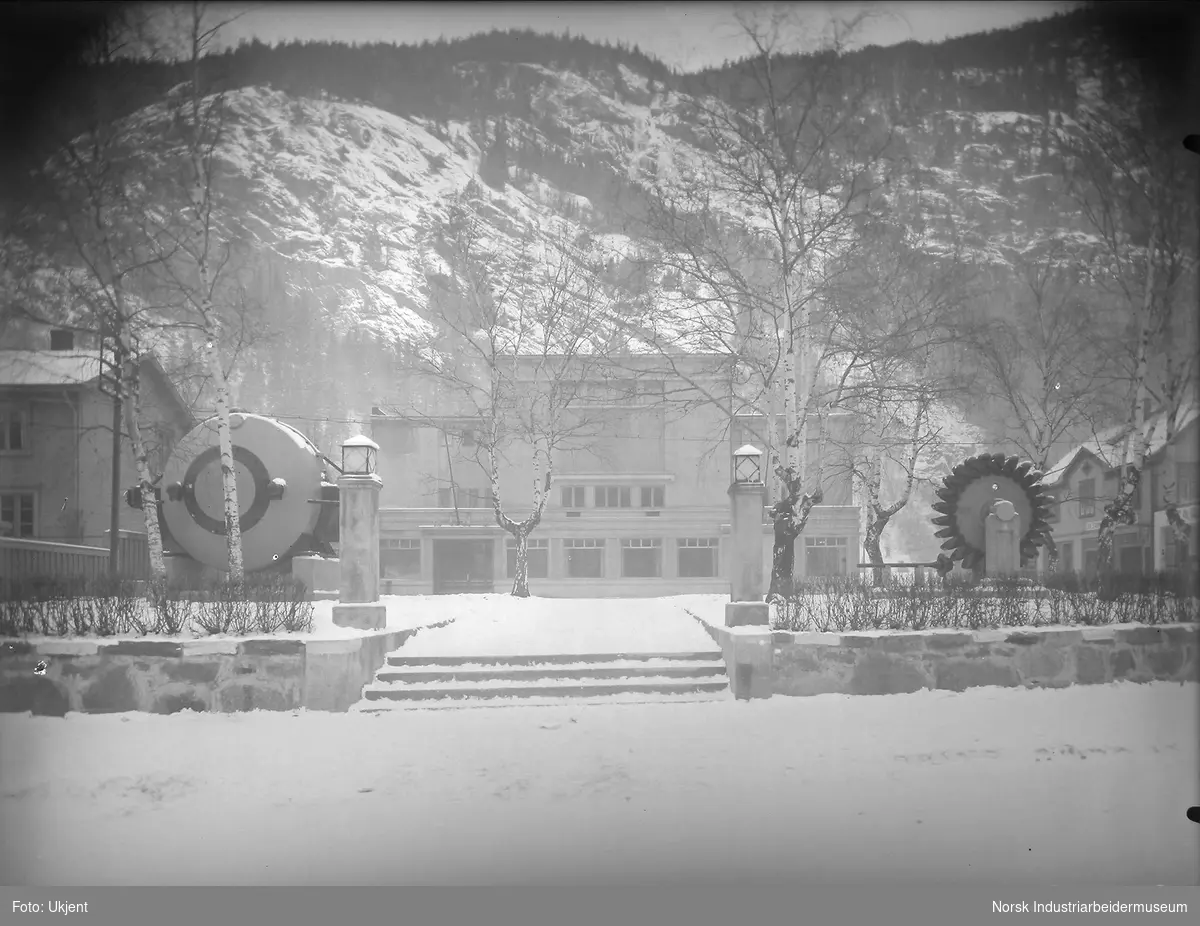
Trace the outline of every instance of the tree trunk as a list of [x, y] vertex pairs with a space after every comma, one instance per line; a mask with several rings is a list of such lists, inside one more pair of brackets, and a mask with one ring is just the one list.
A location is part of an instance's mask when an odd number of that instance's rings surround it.
[[229, 582], [239, 584], [244, 580], [244, 573], [240, 524], [240, 512], [237, 490], [228, 402], [228, 388], [221, 363], [214, 331], [208, 344], [210, 368], [214, 381], [217, 409], [217, 425], [224, 500], [225, 527], [227, 539]]
[[[1118, 525], [1128, 525], [1134, 523], [1133, 495], [1141, 481], [1141, 466], [1144, 453], [1139, 451], [1137, 463], [1126, 467], [1117, 496], [1105, 506], [1105, 512], [1099, 530], [1099, 542], [1097, 554], [1097, 572], [1100, 577], [1112, 572], [1113, 540], [1115, 529]], [[1139, 449], [1143, 444], [1143, 439], [1139, 437]]]
[[125, 406], [127, 425], [131, 441], [138, 483], [142, 498], [152, 582], [160, 588], [165, 588], [167, 578], [159, 516], [159, 510], [148, 464], [148, 456], [140, 428], [141, 412], [140, 389], [137, 361], [129, 363], [129, 372], [126, 377]]
[[514, 581], [511, 593], [512, 597], [527, 598], [531, 596], [528, 585], [528, 532], [519, 530], [513, 534], [516, 545], [516, 560], [514, 574]]
[[782, 515], [775, 518], [772, 558], [772, 572], [768, 591], [767, 600], [790, 597], [794, 590], [794, 542], [799, 534], [790, 516]]
[[883, 531], [890, 520], [890, 516], [880, 516], [876, 514], [868, 514], [869, 519], [863, 545], [869, 560], [873, 565], [873, 586], [880, 587], [884, 586], [885, 577], [880, 539]]
[[1048, 529], [1043, 536], [1045, 546], [1047, 550], [1047, 572], [1053, 573], [1057, 571], [1059, 562], [1059, 551], [1051, 533]]
[[1186, 547], [1190, 546], [1190, 532], [1188, 526], [1179, 513], [1177, 503], [1177, 469], [1175, 440], [1178, 414], [1175, 406], [1177, 402], [1171, 401], [1166, 411], [1168, 417], [1165, 436], [1163, 471], [1163, 501], [1167, 520], [1177, 543]]

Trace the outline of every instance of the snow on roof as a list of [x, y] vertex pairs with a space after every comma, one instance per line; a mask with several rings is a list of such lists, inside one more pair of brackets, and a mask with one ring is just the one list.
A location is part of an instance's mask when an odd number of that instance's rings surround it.
[[[1057, 484], [1083, 455], [1089, 455], [1097, 459], [1103, 465], [1111, 468], [1120, 465], [1123, 439], [1130, 430], [1125, 424], [1100, 431], [1093, 439], [1073, 448], [1053, 465], [1044, 475], [1043, 482], [1048, 485]], [[1147, 450], [1148, 457], [1153, 457], [1166, 446], [1166, 417], [1161, 413], [1151, 417], [1144, 427], [1152, 428], [1151, 437]], [[1200, 410], [1195, 405], [1188, 405], [1180, 409], [1176, 422], [1176, 435], [1197, 420]]]
[[0, 350], [0, 386], [70, 386], [86, 384], [98, 378], [100, 371], [99, 354], [73, 351]]

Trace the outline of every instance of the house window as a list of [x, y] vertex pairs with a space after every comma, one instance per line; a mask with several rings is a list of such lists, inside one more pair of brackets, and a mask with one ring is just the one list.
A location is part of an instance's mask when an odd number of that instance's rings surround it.
[[618, 486], [598, 486], [594, 488], [595, 507], [622, 508], [631, 508], [631, 488]]
[[561, 494], [562, 506], [565, 508], [584, 508], [586, 505], [586, 488], [582, 486], [569, 486], [561, 488]]
[[1096, 487], [1094, 478], [1081, 480], [1078, 484], [1079, 502], [1079, 518], [1089, 518], [1094, 516], [1096, 512], [1095, 499]]
[[640, 503], [640, 507], [649, 508], [664, 508], [665, 487], [661, 486], [639, 486]]
[[1059, 554], [1059, 572], [1075, 572], [1074, 542], [1068, 541], [1062, 544]]
[[419, 539], [401, 539], [383, 538], [380, 543], [380, 579], [416, 578], [420, 576], [420, 547], [421, 543]]
[[10, 407], [0, 407], [0, 452], [17, 453], [28, 450], [28, 422], [27, 413], [21, 409]]
[[468, 429], [462, 431], [460, 437], [462, 447], [467, 448], [475, 447], [477, 442], [475, 431]]
[[661, 539], [632, 538], [622, 540], [622, 576], [627, 577], [660, 577], [662, 573]]
[[2, 492], [0, 496], [0, 536], [34, 537], [34, 493], [14, 492]]
[[603, 578], [604, 539], [567, 539], [563, 541], [566, 557], [567, 576], [571, 578]]
[[715, 577], [718, 573], [717, 565], [718, 543], [717, 538], [682, 538], [677, 541], [678, 553], [678, 573], [681, 578], [702, 577]]
[[1176, 497], [1177, 503], [1182, 503], [1194, 501], [1196, 497], [1195, 464], [1176, 464]]
[[[549, 541], [545, 538], [540, 539], [528, 538], [527, 543], [527, 562], [529, 578], [548, 578]], [[508, 538], [506, 542], [507, 560], [507, 578], [515, 578], [516, 573], [517, 546], [515, 538]]]

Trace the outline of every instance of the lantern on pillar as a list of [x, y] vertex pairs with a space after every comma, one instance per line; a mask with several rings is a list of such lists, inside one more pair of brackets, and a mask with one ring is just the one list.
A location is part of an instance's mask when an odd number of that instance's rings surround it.
[[375, 442], [363, 435], [357, 435], [346, 440], [342, 445], [342, 470], [344, 475], [357, 475], [364, 476], [375, 475], [379, 447]]
[[761, 462], [762, 451], [747, 443], [734, 452], [734, 483], [739, 484], [762, 484]]

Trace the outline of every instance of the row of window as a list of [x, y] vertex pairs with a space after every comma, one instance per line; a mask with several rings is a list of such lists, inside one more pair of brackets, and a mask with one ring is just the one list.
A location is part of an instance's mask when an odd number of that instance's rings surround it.
[[[1196, 501], [1196, 485], [1194, 464], [1177, 464], [1173, 500], [1177, 505]], [[1078, 502], [1078, 518], [1085, 519], [1095, 517], [1100, 509], [1097, 497], [1096, 478], [1081, 479], [1077, 484]], [[1141, 496], [1142, 483], [1135, 488], [1132, 502], [1135, 509], [1141, 510]], [[1111, 492], [1115, 495], [1116, 474], [1108, 474], [1105, 478], [1111, 485]], [[1057, 520], [1057, 512], [1051, 511], [1051, 521]]]
[[653, 486], [563, 486], [560, 491], [561, 503], [564, 508], [577, 509], [587, 507], [588, 495], [590, 490], [594, 508], [601, 508], [663, 508], [665, 503], [665, 487], [661, 485]]
[[[588, 507], [589, 497], [593, 508], [663, 508], [665, 503], [665, 486], [652, 486], [564, 486], [559, 490], [562, 507], [570, 509], [580, 509]], [[455, 489], [439, 488], [437, 494], [439, 508], [479, 509], [492, 507], [492, 495], [490, 490], [459, 487]]]
[[[662, 577], [663, 543], [659, 538], [631, 538], [621, 540], [621, 577], [653, 578]], [[682, 578], [709, 578], [718, 576], [718, 558], [719, 542], [717, 538], [684, 538], [676, 541], [678, 575]], [[605, 540], [601, 538], [569, 538], [563, 540], [566, 578], [605, 578]], [[421, 573], [421, 541], [416, 539], [386, 539], [381, 542], [381, 579], [415, 578]], [[545, 538], [529, 538], [527, 542], [528, 574], [530, 578], [547, 578], [549, 574], [549, 540]], [[517, 552], [515, 539], [506, 541], [507, 578], [515, 577]]]

